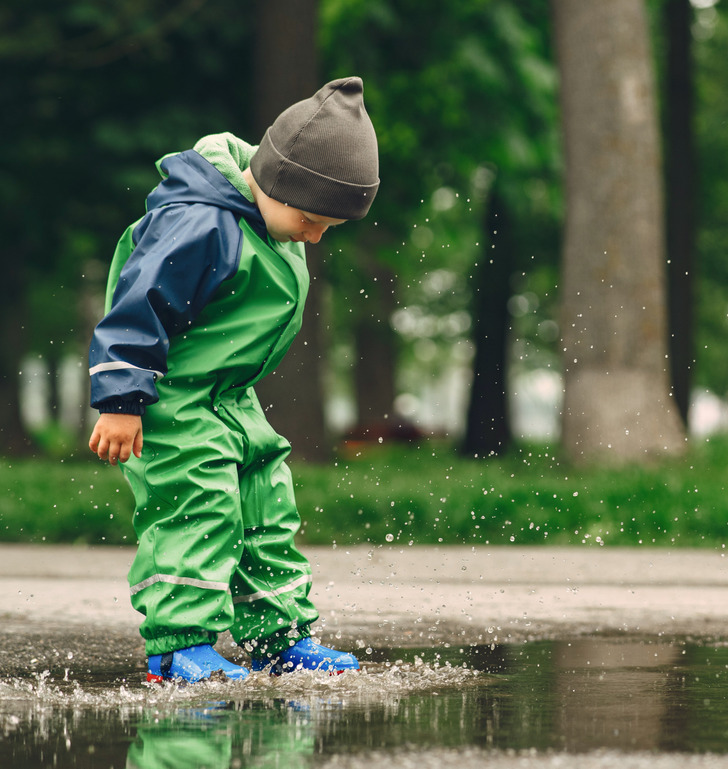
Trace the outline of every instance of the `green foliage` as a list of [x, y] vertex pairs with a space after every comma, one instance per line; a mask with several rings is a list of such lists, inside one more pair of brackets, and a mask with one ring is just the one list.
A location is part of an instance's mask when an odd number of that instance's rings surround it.
[[71, 456], [72, 456], [77, 446], [77, 437], [61, 424], [57, 422], [50, 422], [37, 429], [31, 430], [32, 437], [35, 445], [45, 456], [62, 461]]
[[[725, 48], [728, 43], [728, 5], [724, 2], [693, 4], [692, 46], [695, 96], [693, 123], [696, 152], [697, 174], [693, 204], [696, 215], [697, 236], [694, 275], [695, 291], [694, 387], [708, 389], [723, 397], [728, 389], [728, 359], [725, 354], [725, 345], [728, 332], [728, 267], [725, 257], [728, 246], [728, 151], [725, 128], [728, 112], [723, 94], [726, 88]], [[666, 0], [650, 0], [649, 5], [653, 19], [653, 31], [658, 69], [664, 81], [667, 50], [664, 27]]]
[[[405, 377], [425, 379], [453, 362], [448, 356], [472, 332], [467, 320], [474, 264], [489, 252], [482, 219], [494, 179], [513, 219], [513, 247], [508, 255], [516, 301], [513, 327], [518, 365], [551, 364], [555, 330], [556, 260], [561, 214], [558, 102], [547, 2], [500, 0], [321, 0], [320, 45], [322, 78], [354, 73], [365, 77], [367, 103], [380, 137], [382, 189], [366, 222], [348, 225], [332, 236], [327, 278], [334, 284], [334, 325], [340, 345], [353, 312], [377, 314], [368, 260], [375, 256], [398, 277], [396, 301], [424, 321], [400, 336], [407, 344]], [[133, 0], [115, 4], [92, 0], [5, 1], [0, 9], [1, 116], [0, 177], [0, 226], [5, 280], [0, 288], [0, 328], [19, 316], [27, 327], [25, 346], [30, 351], [56, 357], [71, 344], [85, 346], [90, 319], [87, 295], [98, 291], [116, 239], [127, 224], [141, 214], [144, 194], [158, 181], [153, 162], [163, 153], [187, 147], [203, 133], [227, 130], [249, 137], [252, 125], [250, 102], [255, 74], [251, 54], [255, 20], [249, 4], [220, 0]], [[699, 97], [696, 124], [700, 154], [700, 274], [696, 382], [723, 394], [728, 381], [725, 347], [728, 305], [726, 157], [725, 47], [728, 40], [728, 5], [696, 9], [695, 42]], [[0, 378], [14, 376], [18, 368], [7, 349], [0, 357]], [[446, 274], [450, 289], [432, 293], [433, 280]], [[657, 28], [664, 0], [651, 0]], [[372, 300], [360, 299], [361, 290], [370, 289]]]
[[[327, 70], [336, 75], [358, 73], [365, 79], [367, 105], [379, 135], [382, 185], [372, 215], [392, 233], [408, 232], [411, 214], [442, 185], [453, 185], [467, 195], [470, 177], [478, 167], [486, 163], [505, 176], [514, 201], [519, 200], [519, 210], [526, 210], [533, 201], [531, 188], [554, 172], [558, 154], [555, 124], [555, 72], [549, 58], [544, 30], [526, 22], [513, 3], [496, 0], [459, 0], [449, 3], [402, 0], [329, 0], [322, 3], [322, 53]], [[541, 24], [548, 25], [548, 16], [542, 9]]]
[[[6, 75], [0, 82], [2, 144], [0, 154], [0, 229], [3, 233], [3, 261], [17, 272], [14, 280], [4, 282], [0, 294], [18, 302], [18, 293], [32, 285], [32, 302], [44, 295], [50, 299], [41, 313], [33, 306], [22, 310], [33, 317], [31, 350], [46, 352], [50, 341], [63, 342], [80, 329], [85, 341], [87, 318], [75, 315], [84, 303], [68, 301], [66, 293], [80, 291], [89, 260], [110, 261], [114, 245], [126, 225], [142, 214], [145, 194], [159, 181], [153, 162], [167, 152], [188, 148], [202, 134], [225, 130], [249, 130], [252, 119], [245, 107], [252, 85], [229, 68], [232, 60], [243, 70], [252, 32], [241, 7], [226, 0], [184, 0], [171, 6], [158, 0], [135, 0], [118, 4], [81, 0], [65, 3], [44, 0], [31, 4], [11, 0], [3, 5], [0, 32], [0, 62]], [[59, 323], [53, 308], [63, 309], [66, 321]]]
[[728, 540], [728, 524], [723, 513], [725, 487], [720, 470], [727, 457], [728, 441], [693, 445], [689, 460], [652, 467], [578, 470], [565, 464], [548, 447], [520, 447], [504, 457], [465, 460], [455, 458], [449, 448], [429, 443], [405, 452], [393, 449], [372, 449], [361, 457], [339, 462], [333, 479], [330, 469], [297, 468], [299, 506], [302, 512], [306, 542], [348, 544], [393, 542], [400, 545], [421, 544], [579, 544], [598, 545], [723, 546]]
[[8, 460], [0, 462], [0, 492], [3, 501], [0, 510], [0, 540], [6, 541], [83, 543], [92, 544], [134, 544], [135, 540], [131, 522], [133, 503], [130, 490], [118, 469], [96, 462], [53, 460]]
[[[724, 515], [726, 488], [723, 469], [728, 461], [728, 437], [692, 444], [686, 458], [651, 467], [574, 469], [560, 460], [558, 452], [543, 446], [521, 446], [502, 457], [459, 459], [450, 447], [433, 441], [406, 448], [385, 445], [362, 448], [328, 466], [295, 464], [293, 468], [303, 525], [300, 539], [306, 544], [412, 544], [652, 546], [695, 546], [724, 547], [728, 540], [728, 524]], [[117, 468], [79, 461], [17, 460], [0, 462], [0, 540], [133, 544], [131, 493]]]
[[[361, 75], [365, 83], [365, 99], [379, 136], [381, 187], [363, 232], [349, 225], [331, 237], [327, 276], [336, 289], [332, 300], [338, 344], [358, 319], [376, 315], [386, 323], [388, 314], [378, 302], [372, 276], [378, 263], [386, 265], [397, 309], [391, 321], [400, 342], [398, 384], [401, 392], [419, 395], [422, 383], [468, 363], [473, 333], [473, 295], [478, 289], [475, 269], [482, 260], [496, 258], [507, 263], [507, 271], [549, 269], [552, 289], [558, 246], [560, 206], [556, 78], [549, 45], [548, 6], [529, 2], [516, 5], [504, 0], [457, 0], [451, 3], [404, 0], [321, 0], [321, 50], [326, 76]], [[493, 254], [485, 220], [494, 183], [507, 204], [512, 225], [511, 247]], [[533, 306], [539, 308], [539, 321], [551, 320], [552, 303], [539, 296]], [[517, 332], [532, 333], [526, 318], [517, 324]], [[543, 339], [535, 334], [530, 347], [543, 347]], [[529, 286], [532, 293], [542, 280]]]

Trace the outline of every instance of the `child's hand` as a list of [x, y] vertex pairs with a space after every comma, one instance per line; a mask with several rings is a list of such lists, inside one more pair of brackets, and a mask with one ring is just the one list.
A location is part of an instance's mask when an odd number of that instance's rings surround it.
[[140, 416], [126, 414], [104, 413], [99, 416], [89, 441], [89, 448], [103, 460], [108, 459], [112, 465], [116, 465], [119, 461], [123, 463], [127, 461], [133, 452], [136, 457], [140, 457], [143, 443], [142, 428], [142, 421]]

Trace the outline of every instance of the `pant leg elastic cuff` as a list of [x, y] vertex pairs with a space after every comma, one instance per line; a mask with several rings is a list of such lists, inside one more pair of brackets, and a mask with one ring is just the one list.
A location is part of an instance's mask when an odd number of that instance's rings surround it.
[[198, 630], [189, 630], [191, 631], [172, 634], [145, 640], [145, 649], [148, 656], [163, 654], [194, 646], [205, 644], [214, 645], [217, 640], [218, 634], [213, 632]]

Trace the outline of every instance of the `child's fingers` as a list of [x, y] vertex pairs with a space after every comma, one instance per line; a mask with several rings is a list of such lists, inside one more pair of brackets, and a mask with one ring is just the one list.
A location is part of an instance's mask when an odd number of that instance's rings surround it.
[[129, 415], [120, 415], [102, 414], [97, 421], [89, 441], [89, 447], [102, 460], [108, 460], [112, 465], [127, 462], [133, 451], [137, 456], [141, 455], [142, 442], [141, 431], [141, 418]]
[[129, 450], [124, 451], [123, 444], [118, 441], [112, 440], [108, 440], [102, 437], [98, 443], [98, 447], [95, 453], [102, 460], [108, 460], [112, 465], [116, 465], [121, 460], [122, 462], [129, 458]]
[[93, 452], [97, 454], [100, 459], [105, 460], [108, 454], [109, 446], [108, 441], [102, 438], [97, 437], [95, 441], [90, 441], [90, 447]]
[[[127, 462], [131, 455], [134, 445], [133, 440], [124, 440], [119, 446], [116, 456], [119, 462], [123, 463]], [[116, 464], [113, 461], [112, 464]]]
[[136, 435], [134, 440], [133, 447], [133, 452], [136, 457], [140, 459], [141, 455], [143, 446], [143, 436], [141, 428]]
[[97, 429], [94, 429], [90, 437], [89, 442], [89, 447], [92, 452], [96, 454], [98, 453], [100, 440], [100, 435]]
[[112, 441], [109, 446], [108, 455], [108, 460], [111, 465], [117, 465], [119, 461], [124, 462], [129, 458], [129, 451], [122, 442]]

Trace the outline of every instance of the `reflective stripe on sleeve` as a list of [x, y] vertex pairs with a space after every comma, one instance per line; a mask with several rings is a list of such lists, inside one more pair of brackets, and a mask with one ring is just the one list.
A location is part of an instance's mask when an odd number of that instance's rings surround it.
[[109, 362], [98, 364], [89, 369], [89, 374], [90, 376], [107, 371], [111, 371], [125, 369], [133, 369], [143, 371], [147, 371], [155, 375], [156, 379], [161, 379], [164, 377], [164, 373], [151, 369], [147, 369], [127, 363], [123, 361], [113, 361]]

